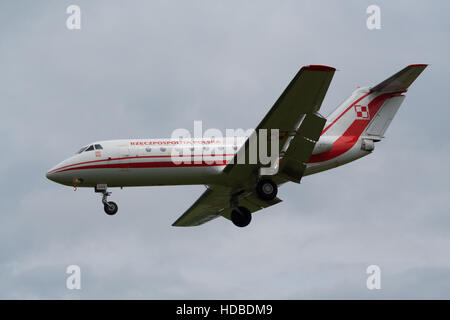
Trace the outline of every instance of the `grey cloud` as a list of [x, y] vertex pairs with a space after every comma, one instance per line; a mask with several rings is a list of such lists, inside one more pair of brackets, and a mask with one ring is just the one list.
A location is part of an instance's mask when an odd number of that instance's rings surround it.
[[[327, 298], [449, 298], [448, 274], [450, 259], [446, 253], [450, 246], [448, 209], [449, 145], [445, 129], [450, 114], [445, 104], [449, 63], [447, 3], [433, 5], [416, 1], [377, 1], [382, 9], [382, 30], [369, 32], [365, 26], [367, 1], [280, 2], [154, 1], [77, 1], [82, 10], [82, 31], [68, 31], [65, 27], [65, 9], [72, 1], [1, 3], [0, 56], [0, 129], [3, 139], [0, 173], [2, 178], [0, 212], [0, 297], [7, 298]], [[205, 128], [250, 128], [257, 124], [303, 64], [326, 64], [339, 68], [321, 109], [326, 115], [359, 85], [374, 85], [411, 62], [431, 63], [410, 90], [384, 141], [376, 145], [375, 153], [347, 166], [305, 178], [301, 185], [287, 184], [280, 189], [281, 204], [256, 214], [252, 226], [240, 231], [223, 218], [197, 228], [178, 229], [169, 226], [202, 192], [203, 186], [114, 189], [112, 197], [121, 206], [118, 216], [108, 217], [102, 213], [99, 196], [90, 190], [74, 190], [51, 183], [44, 177], [46, 170], [85, 144], [94, 140], [135, 137], [168, 137], [175, 128], [193, 129], [193, 120], [203, 120]], [[375, 292], [365, 289], [365, 267], [377, 263], [382, 269], [382, 290]], [[82, 269], [82, 290], [76, 292], [65, 289], [66, 266], [77, 263]]]

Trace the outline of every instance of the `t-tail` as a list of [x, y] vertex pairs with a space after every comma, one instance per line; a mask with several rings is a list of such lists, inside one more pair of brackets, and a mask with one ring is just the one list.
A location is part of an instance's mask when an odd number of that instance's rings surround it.
[[374, 87], [359, 88], [353, 92], [351, 96], [334, 111], [328, 117], [320, 138], [317, 142], [305, 173], [310, 174], [336, 167], [370, 154], [374, 149], [374, 143], [383, 139], [386, 131], [403, 101], [408, 88], [427, 66], [426, 64], [414, 64], [408, 66]]

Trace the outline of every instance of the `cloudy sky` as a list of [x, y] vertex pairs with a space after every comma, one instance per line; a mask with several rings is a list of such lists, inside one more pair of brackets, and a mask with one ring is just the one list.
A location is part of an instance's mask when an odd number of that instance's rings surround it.
[[[449, 142], [447, 128], [450, 112], [447, 106], [450, 45], [448, 40], [450, 4], [442, 1], [286, 1], [36, 1], [3, 1], [0, 5], [0, 131], [3, 138], [1, 158], [0, 247], [0, 298], [55, 298], [59, 299], [132, 298], [185, 299], [246, 298], [305, 299], [316, 298], [450, 298]], [[338, 68], [321, 110], [326, 116], [358, 86], [374, 85], [412, 62], [431, 64], [412, 86], [386, 137], [371, 155], [346, 166], [305, 178], [301, 185], [287, 184], [280, 189], [281, 204], [256, 213], [250, 226], [240, 230], [223, 218], [195, 228], [175, 228], [170, 226], [204, 190], [204, 186], [131, 188], [113, 191], [111, 199], [119, 204], [120, 211], [114, 218], [104, 214], [99, 195], [90, 190], [74, 190], [46, 180], [45, 171], [89, 142], [105, 139], [157, 137], [168, 137], [175, 128], [193, 129], [193, 120], [202, 120], [205, 128], [254, 128], [302, 65], [325, 64]], [[66, 27], [66, 8], [72, 3], [81, 6], [82, 30], [69, 31]], [[82, 274], [82, 290], [66, 290], [66, 266], [79, 264]], [[381, 30], [366, 29], [366, 7], [375, 3], [381, 7]], [[372, 264], [381, 266], [381, 290], [366, 289], [366, 267]]]

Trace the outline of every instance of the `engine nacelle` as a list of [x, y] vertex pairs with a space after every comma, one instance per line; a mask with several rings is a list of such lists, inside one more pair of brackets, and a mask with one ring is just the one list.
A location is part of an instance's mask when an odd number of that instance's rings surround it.
[[374, 142], [373, 140], [369, 139], [362, 139], [361, 150], [370, 152], [373, 151], [375, 147]]

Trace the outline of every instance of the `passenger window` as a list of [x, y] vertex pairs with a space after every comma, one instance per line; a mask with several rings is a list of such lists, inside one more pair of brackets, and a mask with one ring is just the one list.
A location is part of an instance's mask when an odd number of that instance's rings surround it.
[[103, 149], [101, 145], [99, 144], [95, 144], [95, 149], [98, 150], [102, 150]]
[[95, 146], [91, 145], [84, 151], [88, 152], [86, 151], [90, 151], [94, 150], [94, 147]]

